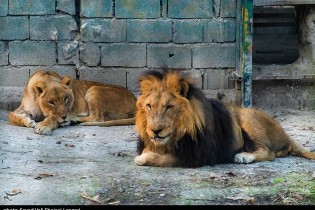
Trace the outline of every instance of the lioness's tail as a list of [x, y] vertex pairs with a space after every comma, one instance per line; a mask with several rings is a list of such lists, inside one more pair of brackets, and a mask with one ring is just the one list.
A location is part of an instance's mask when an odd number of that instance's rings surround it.
[[110, 120], [111, 121], [99, 122], [86, 122], [80, 123], [80, 125], [91, 126], [99, 126], [103, 127], [116, 126], [133, 125], [135, 124], [135, 118], [125, 118], [127, 119]]
[[293, 155], [306, 158], [309, 159], [315, 160], [315, 153], [313, 152], [308, 151], [306, 150], [301, 146], [295, 142], [291, 139], [290, 138], [290, 143], [291, 149], [290, 147], [289, 152]]

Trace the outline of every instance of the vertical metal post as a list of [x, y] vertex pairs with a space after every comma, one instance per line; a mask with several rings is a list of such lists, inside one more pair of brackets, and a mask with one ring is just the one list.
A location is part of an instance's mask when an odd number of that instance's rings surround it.
[[241, 0], [243, 1], [241, 15], [241, 29], [240, 34], [241, 32], [240, 47], [240, 70], [243, 77], [242, 90], [243, 107], [252, 107], [252, 38], [253, 16], [253, 0]]

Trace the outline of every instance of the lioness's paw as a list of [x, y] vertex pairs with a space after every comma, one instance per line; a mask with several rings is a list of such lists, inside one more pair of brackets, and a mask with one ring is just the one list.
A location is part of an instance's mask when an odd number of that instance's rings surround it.
[[34, 128], [34, 132], [41, 135], [50, 135], [51, 133], [51, 128], [47, 126], [43, 125], [42, 126], [39, 122]]
[[244, 153], [239, 153], [235, 155], [234, 160], [235, 163], [245, 163], [245, 164], [254, 162], [254, 155], [250, 153], [242, 152]]
[[78, 117], [73, 117], [69, 118], [69, 121], [74, 122], [74, 123], [78, 121], [77, 118]]
[[29, 124], [26, 126], [29, 127], [34, 128], [36, 126], [36, 122], [34, 120], [30, 120]]
[[65, 121], [59, 124], [60, 127], [64, 127], [70, 125], [72, 123], [69, 121]]
[[140, 166], [145, 165], [146, 161], [145, 162], [145, 157], [142, 155], [138, 155], [140, 156], [136, 156], [134, 160], [134, 162], [137, 163], [135, 164]]

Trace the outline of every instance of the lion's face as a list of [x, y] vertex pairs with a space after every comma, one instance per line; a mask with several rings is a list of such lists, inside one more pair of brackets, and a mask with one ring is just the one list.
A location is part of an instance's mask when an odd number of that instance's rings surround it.
[[154, 92], [144, 99], [144, 103], [140, 105], [142, 110], [143, 110], [146, 117], [146, 122], [147, 124], [145, 129], [147, 134], [154, 143], [161, 144], [165, 144], [176, 135], [177, 130], [180, 117], [181, 109], [180, 103], [176, 100], [176, 96], [167, 91], [161, 92], [163, 93], [158, 92]]
[[137, 101], [136, 128], [142, 139], [149, 142], [154, 145], [164, 145], [174, 143], [186, 134], [190, 135], [195, 139], [196, 130], [201, 128], [204, 124], [203, 110], [196, 100], [187, 100], [186, 95], [189, 87], [188, 82], [190, 81], [182, 80], [179, 75], [174, 73], [175, 74], [168, 74], [165, 78], [145, 77], [145, 76], [140, 79], [141, 93]]
[[38, 104], [44, 116], [44, 117], [53, 116], [56, 118], [59, 123], [63, 123], [70, 114], [72, 107], [74, 99], [73, 90], [72, 92], [71, 85], [72, 81], [70, 77], [64, 77], [61, 81], [57, 81], [51, 80], [44, 82], [42, 81], [38, 81], [35, 86]]

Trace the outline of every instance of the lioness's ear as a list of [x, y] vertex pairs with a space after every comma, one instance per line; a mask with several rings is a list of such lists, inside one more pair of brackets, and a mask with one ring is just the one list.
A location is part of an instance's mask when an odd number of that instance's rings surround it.
[[48, 71], [47, 73], [52, 76], [57, 78], [61, 80], [62, 78], [59, 74], [53, 71]]
[[34, 90], [37, 96], [38, 96], [45, 93], [46, 89], [46, 84], [43, 82], [39, 81], [35, 83]]
[[72, 78], [70, 76], [66, 76], [62, 78], [61, 83], [62, 84], [68, 88], [72, 88]]

